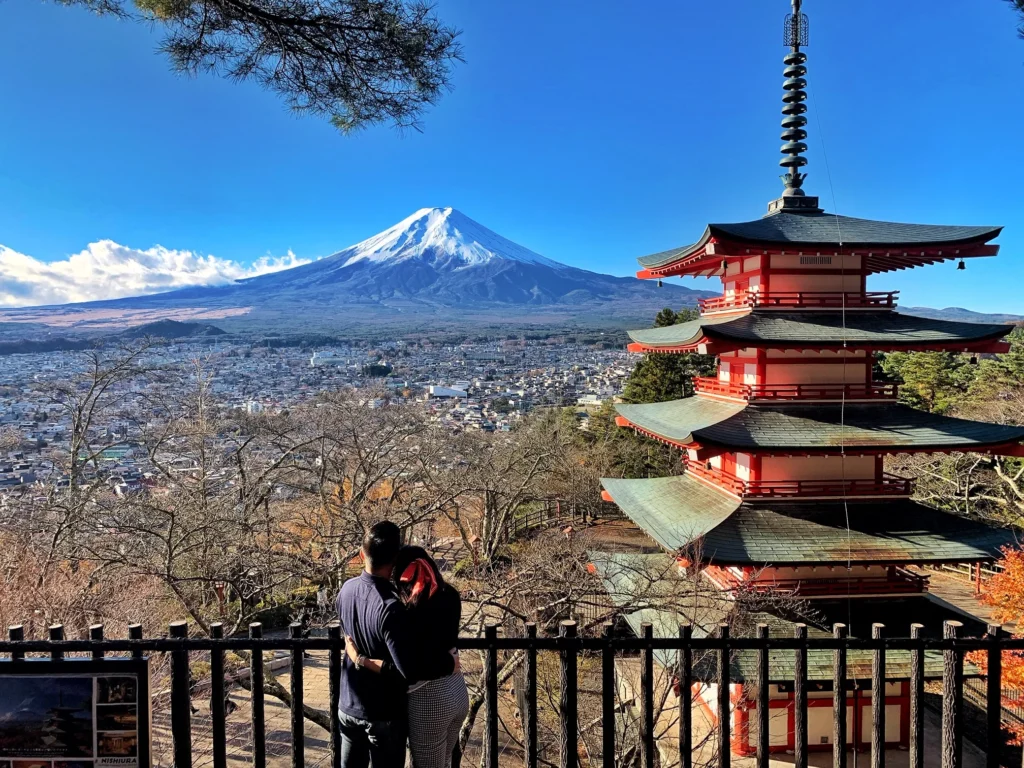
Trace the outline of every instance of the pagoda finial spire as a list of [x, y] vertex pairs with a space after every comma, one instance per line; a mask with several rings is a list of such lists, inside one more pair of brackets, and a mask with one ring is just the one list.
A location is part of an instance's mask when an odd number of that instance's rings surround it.
[[792, 0], [793, 11], [785, 17], [784, 42], [791, 49], [784, 59], [784, 83], [782, 132], [781, 137], [786, 143], [780, 148], [784, 156], [779, 164], [789, 171], [781, 177], [785, 185], [784, 196], [796, 195], [801, 196], [805, 194], [801, 188], [806, 174], [801, 173], [799, 169], [806, 165], [807, 159], [801, 154], [807, 150], [807, 145], [802, 141], [807, 138], [806, 125], [806, 81], [804, 77], [807, 71], [805, 64], [807, 57], [799, 48], [808, 44], [808, 24], [806, 15], [801, 12], [802, 0]]
[[[817, 198], [808, 197], [801, 187], [807, 175], [800, 171], [808, 163], [803, 154], [808, 149], [804, 141], [807, 137], [806, 101], [807, 97], [805, 76], [807, 71], [805, 64], [807, 57], [800, 47], [809, 43], [809, 29], [807, 16], [802, 11], [802, 0], [792, 0], [792, 12], [786, 16], [784, 27], [784, 44], [791, 49], [784, 57], [783, 114], [781, 139], [785, 142], [780, 149], [783, 155], [779, 165], [788, 171], [780, 177], [785, 186], [782, 197], [769, 205], [769, 212], [786, 209], [818, 210]], [[804, 198], [797, 201], [791, 198]]]

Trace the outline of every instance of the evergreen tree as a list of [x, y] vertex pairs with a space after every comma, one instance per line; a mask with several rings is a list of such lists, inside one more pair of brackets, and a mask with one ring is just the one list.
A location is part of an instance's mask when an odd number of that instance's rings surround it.
[[915, 408], [937, 413], [947, 413], [964, 399], [977, 374], [977, 367], [973, 365], [969, 356], [951, 352], [898, 352], [884, 355], [880, 360], [880, 367], [886, 377], [900, 385], [900, 401]]
[[342, 132], [380, 123], [417, 128], [423, 109], [435, 103], [449, 86], [451, 65], [462, 58], [456, 29], [443, 25], [430, 5], [422, 0], [153, 0], [61, 0], [67, 5], [82, 5], [97, 13], [159, 25], [166, 33], [161, 46], [177, 72], [192, 75], [202, 72], [215, 72], [233, 80], [252, 80], [280, 96], [292, 110], [326, 117]]
[[619, 427], [615, 422], [616, 413], [614, 407], [607, 403], [590, 415], [587, 432], [580, 431], [580, 438], [596, 456], [603, 451], [608, 451], [602, 471], [609, 477], [638, 478], [663, 477], [679, 474], [682, 468], [680, 452], [672, 447], [637, 434], [631, 429]]
[[[685, 354], [646, 354], [638, 361], [625, 385], [623, 399], [630, 403], [643, 403], [662, 402], [691, 396], [694, 392], [692, 382], [694, 376], [713, 375], [715, 368], [715, 358], [711, 355]], [[655, 327], [665, 327], [698, 319], [697, 310], [685, 308], [677, 312], [665, 307], [655, 318]]]
[[1020, 23], [1018, 27], [1018, 33], [1021, 38], [1024, 39], [1024, 0], [1006, 0], [1016, 11], [1020, 19]]

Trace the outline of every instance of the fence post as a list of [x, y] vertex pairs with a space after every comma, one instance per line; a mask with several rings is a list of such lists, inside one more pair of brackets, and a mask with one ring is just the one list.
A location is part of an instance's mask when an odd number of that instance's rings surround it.
[[653, 625], [646, 622], [641, 625], [641, 633], [644, 644], [641, 651], [641, 743], [644, 768], [655, 768], [655, 750], [654, 739], [653, 650], [651, 643], [653, 636]]
[[943, 638], [953, 643], [952, 647], [944, 651], [944, 657], [941, 746], [942, 750], [942, 768], [960, 768], [962, 749], [962, 663], [961, 652], [954, 646], [958, 631], [962, 624], [956, 621], [945, 621], [943, 625]]
[[757, 625], [757, 638], [766, 642], [763, 646], [759, 646], [757, 650], [757, 682], [758, 690], [757, 713], [758, 730], [757, 743], [757, 768], [768, 768], [769, 762], [769, 735], [770, 723], [769, 681], [770, 677], [768, 648], [769, 628], [767, 624], [762, 623]]
[[[94, 642], [102, 642], [104, 638], [104, 628], [103, 624], [94, 624], [89, 626], [89, 632], [90, 640]], [[104, 651], [100, 650], [94, 650], [92, 653], [92, 658], [96, 660], [104, 658]]]
[[681, 768], [692, 768], [692, 649], [690, 644], [692, 636], [692, 625], [679, 625], [680, 648], [678, 662], [679, 692], [679, 703], [680, 709], [678, 738]]
[[486, 746], [487, 768], [498, 768], [498, 732], [499, 728], [498, 695], [497, 651], [496, 644], [498, 624], [488, 624], [485, 628], [485, 637], [487, 641], [485, 678], [486, 698]]
[[794, 629], [794, 637], [801, 645], [795, 650], [794, 665], [794, 760], [795, 768], [807, 768], [808, 764], [807, 691], [807, 624], [797, 623]]
[[[13, 642], [19, 642], [24, 640], [24, 625], [9, 625], [8, 632], [9, 640]], [[24, 652], [20, 650], [12, 650], [11, 655], [11, 660], [15, 661], [24, 660]]]
[[[141, 641], [143, 638], [143, 626], [139, 623], [135, 623], [128, 626], [128, 639], [134, 641]], [[132, 657], [137, 659], [143, 657], [143, 651], [141, 647], [137, 647], [132, 650]]]
[[[211, 729], [213, 768], [226, 768], [227, 763], [226, 752], [226, 693], [224, 675], [224, 653], [223, 648], [220, 644], [215, 642], [210, 653], [211, 691], [210, 695]], [[215, 641], [222, 640], [224, 636], [224, 625], [218, 622], [210, 625], [210, 637]]]
[[341, 739], [339, 715], [338, 711], [340, 700], [340, 686], [342, 671], [342, 648], [344, 644], [342, 636], [340, 623], [336, 621], [328, 625], [328, 636], [331, 642], [329, 650], [329, 693], [330, 703], [332, 768], [341, 768]]
[[[537, 646], [534, 642], [537, 638], [537, 625], [533, 622], [526, 622], [526, 638], [529, 643], [526, 654], [526, 768], [537, 768]], [[607, 757], [603, 757], [605, 768], [614, 768], [614, 765], [608, 766]], [[607, 743], [607, 733], [604, 733], [605, 743]], [[602, 708], [605, 704], [602, 692]]]
[[[834, 650], [833, 705], [833, 768], [846, 768], [847, 761], [846, 748], [846, 664], [847, 660], [845, 643]], [[846, 624], [836, 623], [833, 628], [834, 639], [845, 640], [847, 633]]]
[[[925, 653], [923, 645], [914, 645], [911, 651], [910, 700], [909, 768], [924, 768], [923, 732], [924, 728], [924, 712], [923, 708], [924, 682], [924, 663]], [[923, 624], [913, 623], [910, 628], [912, 639], [920, 641], [923, 635]]]
[[718, 714], [719, 768], [730, 768], [731, 762], [731, 739], [730, 654], [728, 642], [729, 636], [729, 625], [723, 623], [718, 626], [718, 636], [723, 642], [718, 652], [717, 665], [718, 697]]
[[305, 744], [304, 731], [305, 722], [304, 713], [303, 654], [300, 642], [302, 638], [302, 623], [294, 622], [289, 625], [289, 638], [295, 642], [291, 649], [290, 677], [291, 709], [292, 765], [295, 768], [305, 768], [304, 749]]
[[990, 645], [987, 651], [987, 688], [986, 705], [988, 742], [986, 753], [986, 768], [999, 768], [1004, 745], [1003, 731], [1001, 726], [1002, 698], [1001, 684], [1002, 678], [1002, 654], [1001, 643], [1002, 627], [997, 624], [989, 624], [987, 632]]
[[[49, 627], [49, 639], [54, 642], [59, 642], [64, 640], [64, 629], [62, 624], [54, 624]], [[64, 660], [64, 652], [60, 650], [51, 650], [51, 660]]]
[[[254, 768], [266, 768], [266, 751], [264, 683], [263, 653], [261, 648], [255, 647], [251, 650], [250, 673], [250, 682], [252, 742], [252, 763]], [[263, 638], [262, 623], [255, 622], [250, 624], [249, 631], [249, 637], [253, 640], [259, 640]]]
[[[174, 763], [174, 768], [191, 768], [192, 762], [191, 727], [191, 701], [188, 651], [183, 645], [179, 648], [171, 651], [171, 717]], [[169, 625], [170, 638], [184, 640], [188, 633], [187, 622], [177, 620]]]
[[[871, 755], [871, 768], [884, 768], [885, 762], [885, 711], [886, 707], [885, 686], [886, 653], [884, 647], [873, 650], [872, 667], [872, 732]], [[882, 640], [884, 632], [884, 624], [874, 623], [872, 627], [872, 640]], [[857, 739], [859, 733], [853, 737]]]
[[560, 637], [562, 641], [560, 673], [560, 768], [576, 768], [578, 740], [577, 735], [577, 653], [575, 645], [577, 626], [575, 621], [567, 620], [560, 623]]

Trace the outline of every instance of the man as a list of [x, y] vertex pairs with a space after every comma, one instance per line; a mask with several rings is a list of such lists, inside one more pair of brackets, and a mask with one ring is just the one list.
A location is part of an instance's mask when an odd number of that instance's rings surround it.
[[[401, 543], [400, 529], [393, 523], [384, 521], [372, 526], [364, 536], [361, 550], [365, 571], [344, 583], [337, 599], [337, 608], [343, 635], [350, 636], [363, 654], [355, 664], [344, 654], [340, 688], [339, 713], [341, 736], [341, 763], [344, 768], [404, 768], [407, 732], [406, 678], [412, 651], [405, 627], [405, 613], [390, 578]], [[366, 657], [391, 662], [399, 674], [376, 674], [362, 667]]]

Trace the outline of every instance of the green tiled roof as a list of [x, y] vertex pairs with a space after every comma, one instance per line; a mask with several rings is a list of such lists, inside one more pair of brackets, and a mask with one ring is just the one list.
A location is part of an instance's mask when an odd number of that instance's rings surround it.
[[742, 413], [747, 406], [741, 403], [730, 403], [705, 398], [691, 397], [655, 404], [622, 404], [616, 406], [617, 412], [634, 424], [650, 432], [667, 439], [682, 443], [693, 442], [692, 434], [700, 429], [718, 424]]
[[705, 336], [712, 339], [750, 342], [750, 346], [769, 347], [775, 342], [826, 347], [840, 347], [844, 344], [871, 345], [880, 350], [891, 350], [921, 345], [966, 343], [1001, 338], [1013, 329], [1007, 324], [980, 324], [924, 318], [887, 311], [875, 312], [847, 312], [844, 320], [842, 312], [786, 312], [773, 310], [760, 312], [754, 311], [741, 316], [707, 317], [671, 326], [628, 332], [632, 340], [653, 347], [677, 347], [695, 343]]
[[875, 246], [897, 249], [903, 246], [925, 246], [934, 247], [948, 244], [983, 243], [997, 236], [1003, 227], [991, 226], [957, 226], [910, 224], [868, 220], [822, 212], [804, 212], [800, 213], [780, 211], [753, 221], [708, 225], [701, 239], [695, 244], [639, 258], [638, 261], [643, 268], [661, 267], [671, 263], [692, 250], [705, 244], [713, 237], [757, 244], [815, 246], [834, 248], [840, 245], [861, 248]]
[[620, 509], [668, 551], [677, 551], [727, 521], [740, 505], [740, 501], [712, 488], [686, 475], [673, 477], [635, 480], [604, 478], [602, 484]]
[[684, 549], [700, 539], [701, 557], [720, 565], [790, 566], [832, 563], [881, 564], [960, 562], [996, 558], [1001, 547], [1014, 543], [1012, 533], [940, 511], [909, 500], [844, 503], [816, 501], [742, 503], [685, 474], [677, 477], [638, 480], [604, 479], [602, 483], [620, 509], [669, 552]]
[[838, 452], [842, 449], [876, 448], [953, 450], [989, 447], [1024, 439], [1024, 428], [946, 417], [895, 404], [746, 405], [726, 403], [698, 396], [661, 403], [617, 406], [618, 412], [637, 427], [670, 441], [685, 444], [696, 441], [736, 449]]

